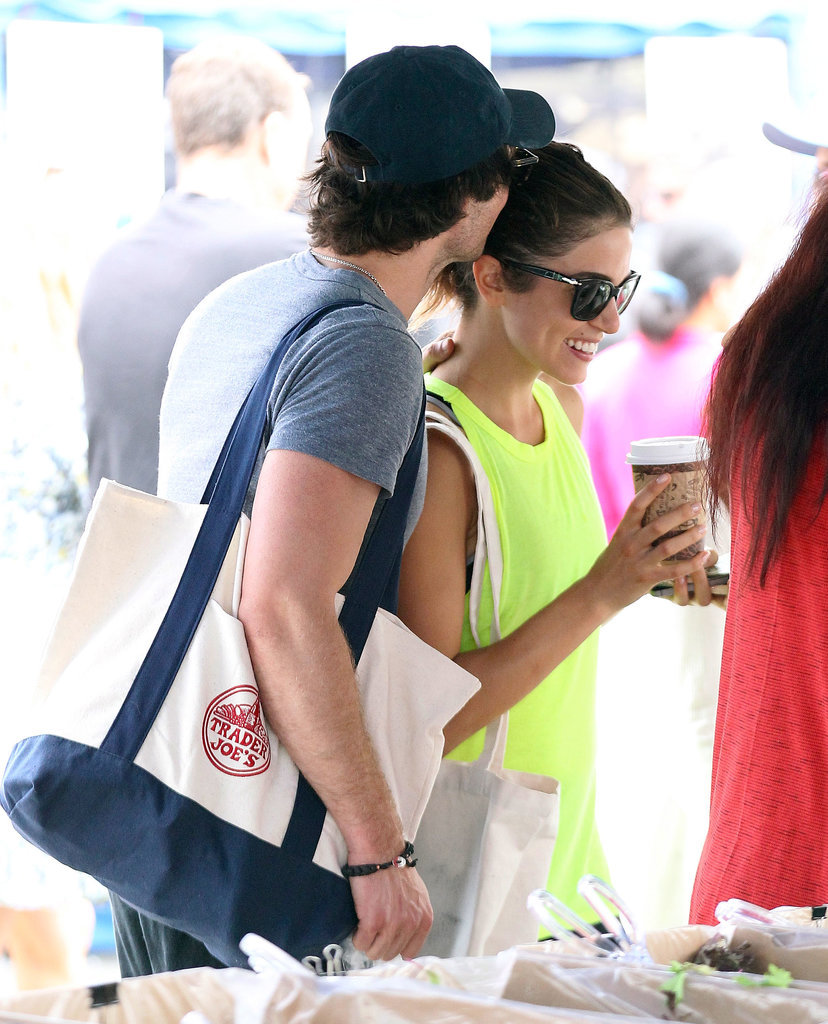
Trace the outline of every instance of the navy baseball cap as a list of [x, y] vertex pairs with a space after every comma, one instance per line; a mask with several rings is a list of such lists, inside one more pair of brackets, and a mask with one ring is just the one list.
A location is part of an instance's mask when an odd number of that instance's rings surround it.
[[502, 89], [485, 66], [459, 46], [399, 46], [361, 61], [345, 73], [333, 93], [325, 126], [326, 133], [339, 132], [356, 140], [370, 151], [378, 164], [352, 169], [361, 180], [416, 184], [445, 179], [473, 167], [505, 144], [529, 149], [546, 145], [554, 137], [555, 117], [547, 101], [534, 91]]

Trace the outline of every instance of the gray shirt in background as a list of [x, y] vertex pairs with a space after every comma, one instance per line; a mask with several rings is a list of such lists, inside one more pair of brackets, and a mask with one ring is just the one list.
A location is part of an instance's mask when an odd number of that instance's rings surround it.
[[86, 284], [79, 317], [78, 345], [83, 367], [85, 414], [87, 430], [90, 499], [103, 476], [154, 494], [157, 484], [159, 411], [171, 351], [182, 324], [201, 299], [232, 276], [298, 252], [308, 246], [304, 218], [294, 213], [254, 209], [230, 200], [169, 191], [148, 221], [124, 229], [96, 262]]

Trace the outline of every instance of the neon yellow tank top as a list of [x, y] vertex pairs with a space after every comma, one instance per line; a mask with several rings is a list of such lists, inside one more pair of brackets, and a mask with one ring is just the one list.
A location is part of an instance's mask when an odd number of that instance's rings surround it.
[[[537, 380], [532, 393], [543, 414], [545, 438], [538, 446], [522, 443], [492, 422], [459, 389], [427, 374], [427, 388], [448, 401], [481, 460], [491, 486], [501, 540], [504, 564], [500, 611], [501, 633], [507, 635], [587, 573], [606, 544], [605, 530], [585, 451], [569, 420], [551, 389]], [[561, 782], [560, 824], [547, 884], [548, 890], [590, 921], [596, 917], [575, 892], [579, 877], [590, 872], [607, 879], [608, 871], [595, 822], [595, 702], [598, 636], [595, 632], [510, 711], [505, 767], [552, 776]], [[493, 600], [486, 577], [481, 605], [480, 626], [481, 644], [489, 643]], [[483, 730], [457, 747], [449, 756], [458, 760], [473, 760], [482, 752]], [[469, 628], [467, 596], [462, 651], [476, 647]]]

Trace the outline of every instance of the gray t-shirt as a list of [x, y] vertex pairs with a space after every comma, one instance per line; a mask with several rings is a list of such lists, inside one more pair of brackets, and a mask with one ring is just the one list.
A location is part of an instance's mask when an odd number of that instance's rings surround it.
[[[207, 296], [185, 322], [173, 351], [162, 405], [158, 494], [177, 500], [198, 502], [241, 403], [281, 337], [298, 321], [325, 302], [354, 298], [374, 304], [337, 310], [304, 334], [286, 355], [278, 371], [269, 403], [265, 440], [267, 449], [291, 450], [319, 457], [392, 493], [396, 475], [417, 426], [423, 388], [421, 351], [408, 332], [404, 316], [367, 277], [355, 271], [321, 266], [307, 251], [234, 278]], [[409, 519], [409, 531], [421, 508], [425, 477], [423, 461]], [[249, 514], [264, 452], [262, 447], [245, 507]]]

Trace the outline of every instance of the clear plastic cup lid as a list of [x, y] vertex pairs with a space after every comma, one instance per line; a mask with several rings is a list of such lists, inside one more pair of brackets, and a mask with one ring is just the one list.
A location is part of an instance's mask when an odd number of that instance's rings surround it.
[[631, 465], [664, 465], [704, 461], [708, 454], [708, 445], [704, 438], [697, 436], [672, 436], [666, 437], [646, 438], [630, 442], [630, 450], [627, 455], [626, 462]]

